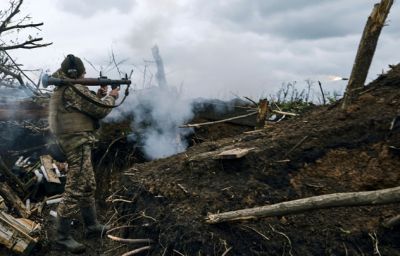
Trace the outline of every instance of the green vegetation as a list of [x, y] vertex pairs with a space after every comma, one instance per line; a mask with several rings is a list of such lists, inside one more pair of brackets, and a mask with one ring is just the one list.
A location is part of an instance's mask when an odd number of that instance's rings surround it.
[[278, 110], [288, 112], [299, 114], [304, 112], [308, 110], [312, 107], [316, 105], [320, 105], [331, 104], [335, 103], [341, 97], [339, 92], [335, 91], [331, 92], [323, 92], [322, 87], [316, 86], [316, 82], [308, 79], [309, 80], [305, 80], [306, 85], [302, 86], [298, 85], [296, 81], [285, 83], [283, 83], [281, 87], [276, 94], [270, 96], [271, 107]]

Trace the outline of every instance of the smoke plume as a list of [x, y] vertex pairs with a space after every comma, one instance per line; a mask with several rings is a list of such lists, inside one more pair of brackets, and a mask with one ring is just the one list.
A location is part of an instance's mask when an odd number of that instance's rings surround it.
[[148, 159], [155, 159], [162, 158], [182, 152], [188, 147], [184, 137], [191, 133], [191, 129], [183, 129], [178, 127], [194, 117], [190, 100], [184, 99], [180, 93], [173, 87], [152, 87], [152, 88], [139, 91], [131, 94], [127, 100], [123, 105], [112, 112], [110, 118], [114, 119], [122, 116], [133, 115], [132, 129], [135, 136], [131, 136], [138, 143], [143, 146], [143, 151]]

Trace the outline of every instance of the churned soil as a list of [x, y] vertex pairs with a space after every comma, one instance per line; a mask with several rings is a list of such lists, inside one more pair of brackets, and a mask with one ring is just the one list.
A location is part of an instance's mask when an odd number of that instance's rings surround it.
[[[223, 125], [201, 131], [202, 144], [197, 142], [185, 152], [164, 159], [143, 163], [138, 163], [123, 171], [106, 176], [98, 171], [97, 176], [105, 203], [101, 209], [102, 219], [115, 227], [128, 226], [115, 231], [112, 235], [132, 239], [152, 239], [151, 249], [134, 255], [330, 255], [400, 255], [400, 227], [389, 229], [382, 228], [382, 221], [400, 214], [400, 204], [377, 206], [348, 207], [314, 210], [296, 214], [215, 224], [208, 224], [205, 220], [208, 214], [266, 205], [313, 196], [341, 192], [369, 191], [399, 186], [400, 176], [400, 122], [392, 122], [400, 113], [400, 68], [399, 64], [363, 89], [353, 103], [345, 110], [341, 110], [341, 102], [330, 105], [316, 107], [299, 116], [276, 123], [269, 123], [261, 130], [249, 132]], [[81, 229], [77, 227], [75, 231], [78, 238], [86, 243], [89, 249], [85, 255], [118, 255], [149, 244], [124, 244], [107, 239], [84, 240]], [[221, 152], [232, 148], [251, 148], [250, 152], [240, 159], [222, 160], [215, 157]], [[35, 255], [69, 255], [55, 251], [47, 244], [36, 250]], [[222, 133], [220, 137], [215, 135], [217, 131]]]
[[[270, 123], [262, 130], [244, 133], [218, 140], [213, 139], [191, 147], [185, 152], [168, 158], [134, 165], [122, 173], [110, 199], [117, 199], [109, 207], [107, 218], [111, 218], [114, 226], [131, 226], [114, 234], [127, 238], [149, 238], [153, 240], [152, 249], [139, 255], [380, 255], [400, 255], [400, 231], [398, 227], [390, 230], [381, 227], [383, 221], [400, 213], [400, 204], [380, 206], [344, 207], [309, 211], [297, 214], [218, 224], [207, 224], [205, 220], [208, 214], [259, 206], [318, 195], [341, 192], [368, 191], [398, 186], [400, 179], [400, 154], [396, 148], [400, 146], [400, 125], [392, 122], [400, 113], [400, 67], [396, 65], [393, 69], [364, 88], [352, 105], [345, 110], [341, 110], [340, 101], [332, 105], [317, 107], [297, 117], [277, 123]], [[249, 154], [240, 159], [220, 160], [215, 157], [218, 153], [233, 148], [252, 148]], [[119, 254], [145, 245], [125, 246], [113, 252]], [[117, 248], [120, 243], [108, 243], [107, 249]]]

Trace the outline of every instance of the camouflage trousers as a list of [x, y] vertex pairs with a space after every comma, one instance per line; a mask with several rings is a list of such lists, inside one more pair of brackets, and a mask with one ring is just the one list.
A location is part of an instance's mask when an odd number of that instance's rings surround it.
[[66, 152], [68, 167], [65, 189], [62, 200], [57, 209], [57, 212], [60, 217], [70, 218], [74, 215], [83, 207], [87, 207], [95, 203], [95, 199], [94, 197], [96, 186], [95, 178], [91, 158], [91, 143], [86, 143]]

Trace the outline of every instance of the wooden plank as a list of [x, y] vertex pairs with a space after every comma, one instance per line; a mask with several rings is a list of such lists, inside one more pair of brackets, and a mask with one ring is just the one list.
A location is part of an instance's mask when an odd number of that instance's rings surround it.
[[45, 176], [49, 183], [56, 183], [61, 184], [61, 182], [54, 170], [53, 164], [53, 160], [51, 156], [49, 155], [44, 155], [40, 157], [41, 163], [44, 168], [44, 172], [45, 170], [47, 174], [47, 178], [45, 174]]
[[236, 149], [227, 150], [220, 153], [217, 156], [218, 159], [236, 159], [241, 158], [249, 153], [253, 148], [234, 148]]
[[4, 245], [9, 249], [21, 254], [29, 254], [29, 253], [37, 242], [39, 240], [34, 238], [29, 235], [38, 225], [31, 221], [26, 219], [19, 220], [3, 212], [0, 212], [0, 243]]

